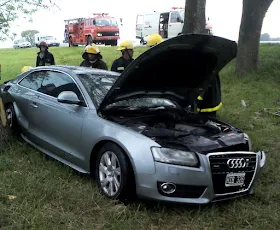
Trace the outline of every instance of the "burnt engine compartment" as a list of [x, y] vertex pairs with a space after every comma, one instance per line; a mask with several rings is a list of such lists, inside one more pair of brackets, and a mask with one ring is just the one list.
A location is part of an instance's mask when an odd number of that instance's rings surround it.
[[249, 151], [249, 145], [242, 132], [238, 129], [215, 119], [208, 118], [201, 115], [183, 111], [171, 110], [161, 110], [144, 113], [138, 113], [135, 111], [114, 111], [114, 113], [105, 115], [106, 119], [110, 120], [130, 128], [150, 138], [155, 141], [163, 147], [203, 153], [207, 153], [217, 151]]

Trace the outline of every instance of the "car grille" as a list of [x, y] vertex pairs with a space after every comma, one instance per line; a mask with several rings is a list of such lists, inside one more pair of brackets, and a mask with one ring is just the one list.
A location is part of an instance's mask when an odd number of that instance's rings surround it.
[[101, 36], [116, 36], [116, 34], [120, 32], [116, 31], [114, 32], [101, 32], [99, 33], [103, 35]]
[[[256, 154], [236, 153], [226, 153], [224, 154], [214, 154], [209, 156], [209, 159], [212, 176], [214, 192], [216, 195], [232, 193], [241, 192], [247, 191], [253, 179], [256, 168], [256, 162], [257, 158]], [[244, 184], [241, 186], [236, 186], [226, 187], [225, 185], [226, 175], [229, 173], [246, 173]], [[248, 160], [248, 164], [243, 168], [230, 168], [227, 164], [229, 159], [239, 159], [241, 158]]]

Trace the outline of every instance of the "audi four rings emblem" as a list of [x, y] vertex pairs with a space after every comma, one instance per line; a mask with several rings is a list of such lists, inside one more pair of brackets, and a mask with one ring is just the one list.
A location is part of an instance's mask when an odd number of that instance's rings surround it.
[[240, 158], [237, 158], [233, 159], [229, 159], [227, 162], [228, 167], [231, 168], [243, 168], [247, 167], [249, 163], [249, 159]]

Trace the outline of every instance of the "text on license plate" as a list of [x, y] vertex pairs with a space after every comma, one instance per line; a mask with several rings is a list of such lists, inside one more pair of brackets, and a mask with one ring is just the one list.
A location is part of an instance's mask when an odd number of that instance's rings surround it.
[[226, 175], [225, 184], [226, 187], [237, 186], [242, 186], [244, 184], [245, 178], [246, 173], [230, 173]]

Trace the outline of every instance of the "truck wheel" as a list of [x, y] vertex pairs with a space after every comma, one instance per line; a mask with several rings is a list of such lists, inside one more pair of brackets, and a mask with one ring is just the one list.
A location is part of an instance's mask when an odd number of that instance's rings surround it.
[[72, 37], [70, 37], [69, 40], [69, 47], [73, 46]]
[[118, 41], [117, 40], [113, 40], [111, 43], [112, 46], [117, 46]]
[[87, 42], [87, 46], [88, 45], [93, 43], [93, 40], [91, 36], [88, 36]]

